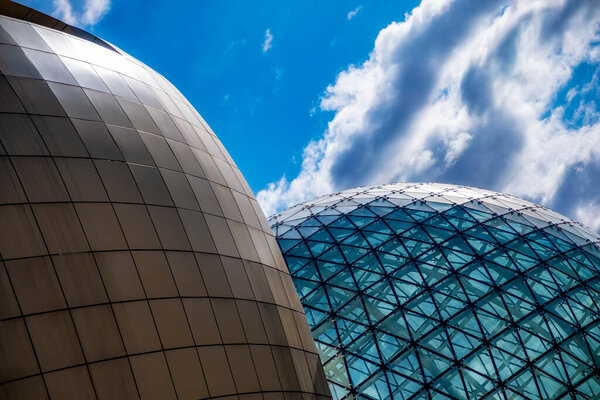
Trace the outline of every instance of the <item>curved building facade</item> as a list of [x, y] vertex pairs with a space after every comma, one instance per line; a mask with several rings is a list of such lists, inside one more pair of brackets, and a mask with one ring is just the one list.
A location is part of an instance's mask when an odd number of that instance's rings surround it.
[[7, 1], [0, 4], [0, 274], [0, 399], [315, 399], [329, 396], [318, 354], [296, 292], [270, 228], [243, 176], [215, 134], [181, 93], [163, 77], [129, 55], [98, 38], [28, 8]]
[[510, 196], [473, 188], [436, 184], [396, 184], [357, 188], [295, 206], [270, 219], [311, 326], [334, 399], [600, 399], [600, 237], [583, 226], [538, 205]]

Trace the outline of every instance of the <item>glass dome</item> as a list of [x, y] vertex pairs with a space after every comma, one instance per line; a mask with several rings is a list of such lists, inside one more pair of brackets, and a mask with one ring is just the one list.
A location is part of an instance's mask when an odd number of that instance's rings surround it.
[[334, 398], [401, 399], [600, 399], [600, 295], [598, 235], [551, 210], [508, 195], [473, 188], [436, 184], [396, 184], [353, 189], [292, 207], [270, 219], [312, 329]]

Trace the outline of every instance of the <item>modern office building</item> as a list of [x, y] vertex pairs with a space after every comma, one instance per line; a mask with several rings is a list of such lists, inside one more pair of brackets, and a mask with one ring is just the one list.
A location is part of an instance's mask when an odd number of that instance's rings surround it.
[[114, 46], [94, 36], [34, 10], [8, 1], [1, 1], [0, 15], [0, 399], [151, 399], [296, 400], [329, 398], [329, 393], [309, 326], [272, 232], [244, 178], [215, 134], [181, 93], [162, 76]]
[[394, 184], [352, 189], [292, 207], [270, 219], [305, 310], [335, 399], [599, 399], [600, 395], [600, 237], [579, 224], [538, 205], [510, 196], [473, 188], [436, 184]]

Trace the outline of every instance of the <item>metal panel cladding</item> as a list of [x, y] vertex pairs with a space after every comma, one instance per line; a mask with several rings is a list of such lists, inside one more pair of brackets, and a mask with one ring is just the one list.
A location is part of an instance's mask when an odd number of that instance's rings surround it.
[[438, 184], [394, 184], [382, 186], [357, 188], [298, 205], [270, 219], [311, 326], [334, 398], [396, 399], [600, 399], [600, 256], [598, 235], [551, 210], [508, 195], [473, 188]]
[[47, 26], [5, 16], [0, 17], [0, 398], [5, 399], [313, 399], [329, 397], [326, 381], [304, 313], [270, 228], [243, 176], [217, 137], [181, 93], [158, 73], [111, 45], [23, 7], [7, 2], [1, 5], [14, 16], [21, 14]]

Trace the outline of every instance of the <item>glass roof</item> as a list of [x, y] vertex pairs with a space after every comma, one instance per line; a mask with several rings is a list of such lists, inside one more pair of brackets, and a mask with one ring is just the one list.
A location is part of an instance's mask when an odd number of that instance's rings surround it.
[[269, 219], [286, 260], [309, 321], [334, 398], [395, 399], [600, 399], [600, 260], [599, 237], [584, 226], [546, 208], [509, 195], [467, 187], [438, 184], [399, 184], [356, 188], [300, 204]]

